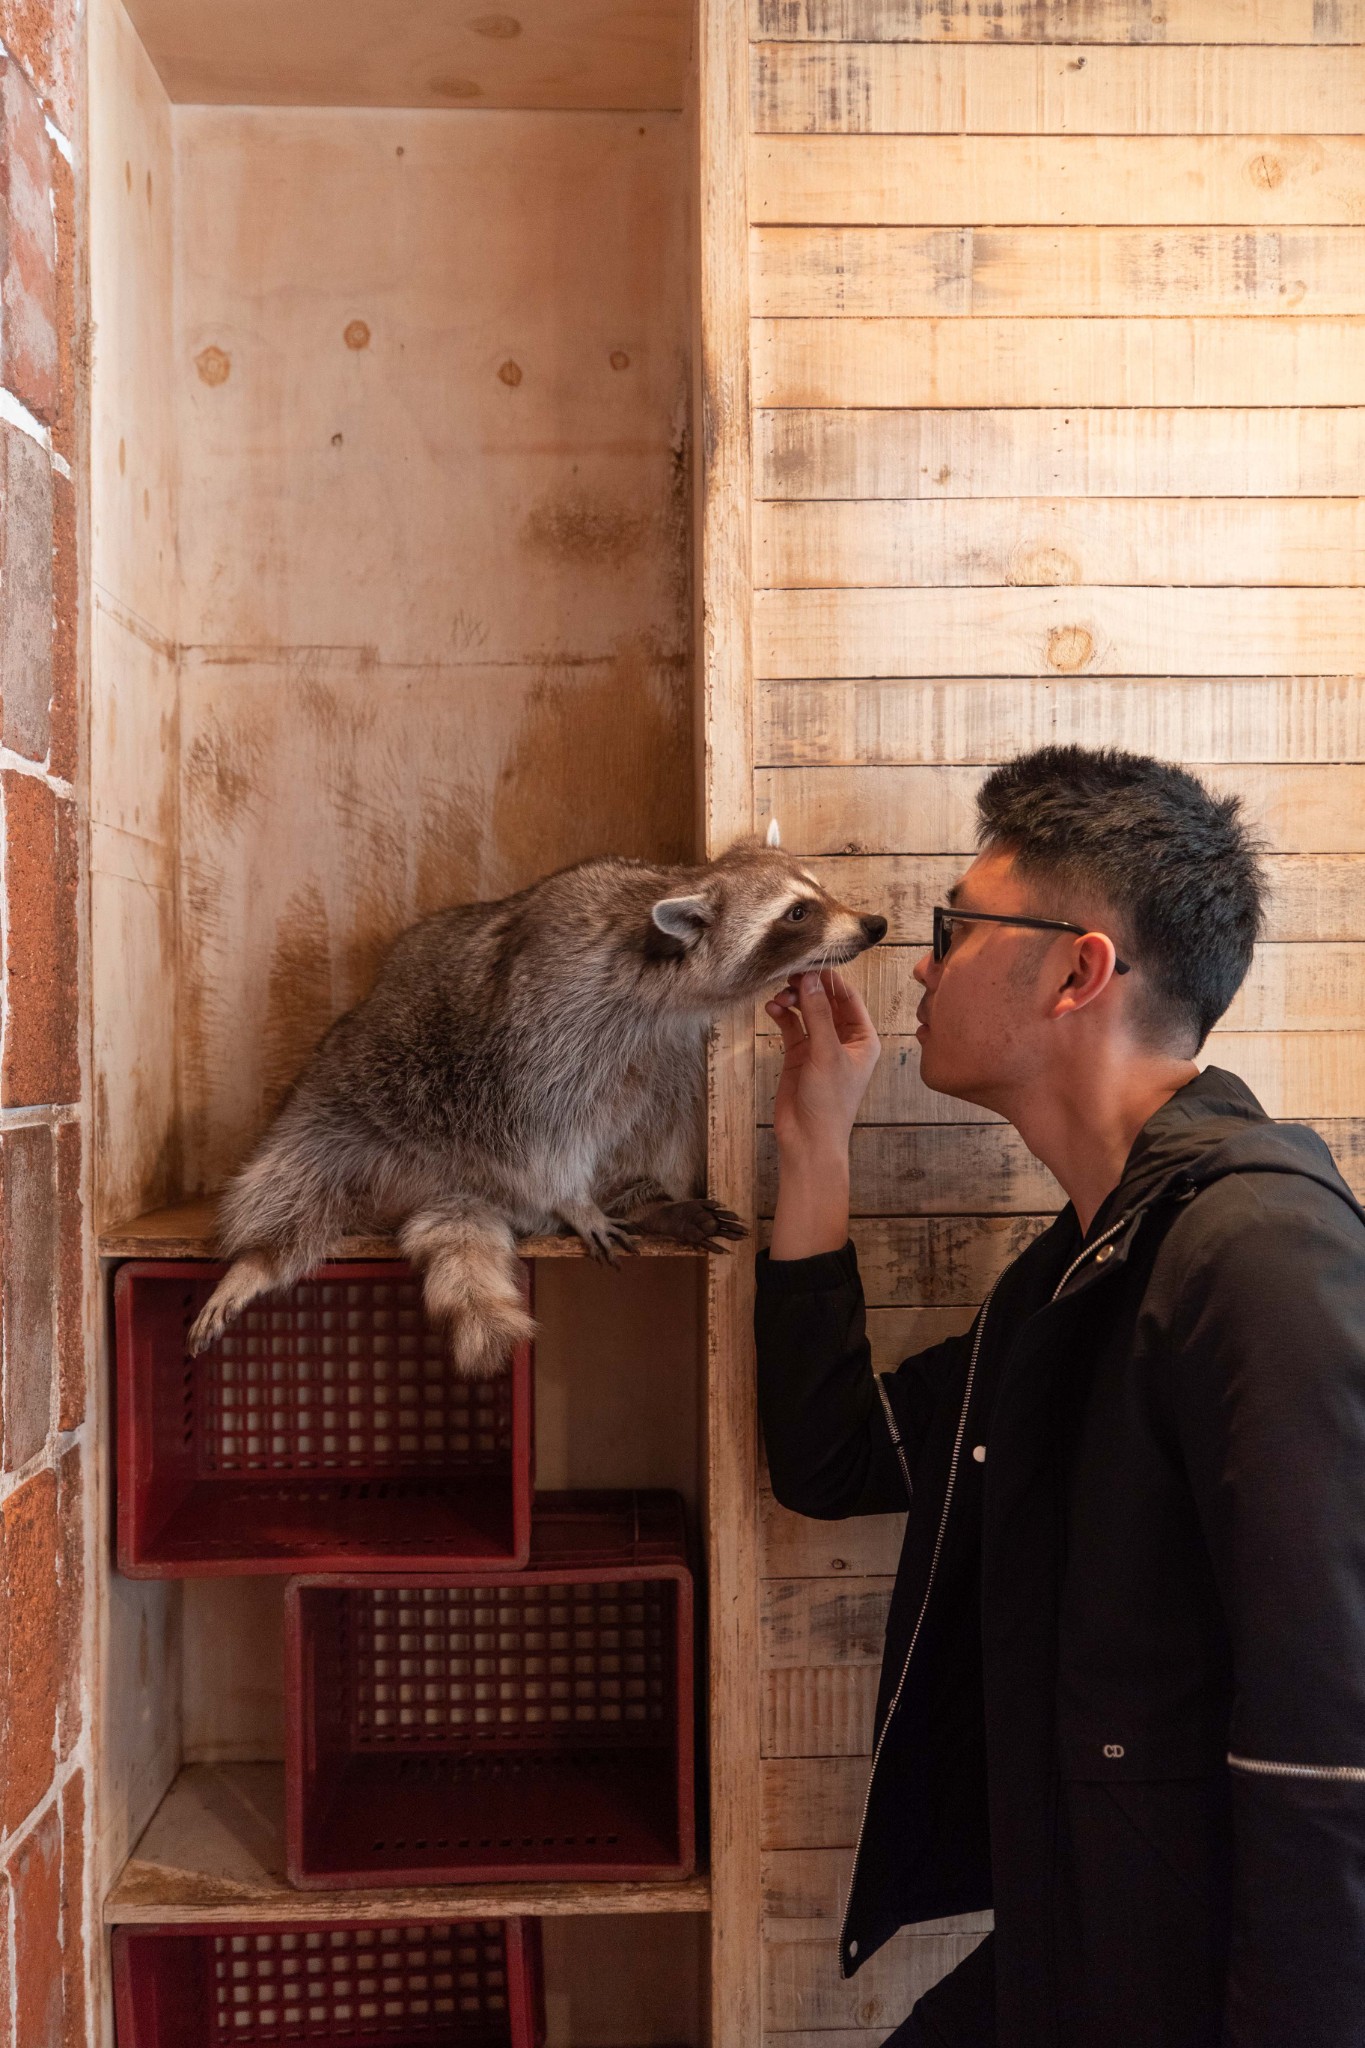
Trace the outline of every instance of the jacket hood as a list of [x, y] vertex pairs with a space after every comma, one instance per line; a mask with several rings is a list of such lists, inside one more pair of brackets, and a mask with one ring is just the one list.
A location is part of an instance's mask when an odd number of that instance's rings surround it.
[[1316, 1180], [1364, 1215], [1337, 1167], [1328, 1147], [1318, 1133], [1305, 1125], [1272, 1122], [1246, 1084], [1232, 1073], [1211, 1066], [1184, 1086], [1150, 1118], [1135, 1140], [1118, 1187], [1106, 1207], [1123, 1216], [1148, 1207], [1165, 1193], [1190, 1194], [1227, 1174], [1245, 1172], [1290, 1172]]

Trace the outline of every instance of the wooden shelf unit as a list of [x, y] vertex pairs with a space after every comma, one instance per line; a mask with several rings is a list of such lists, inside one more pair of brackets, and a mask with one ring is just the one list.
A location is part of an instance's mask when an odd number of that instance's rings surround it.
[[[97, 1244], [101, 1256], [110, 1259], [202, 1260], [217, 1257], [213, 1198], [202, 1198], [145, 1213], [102, 1231]], [[335, 1260], [400, 1259], [402, 1254], [394, 1240], [386, 1236], [350, 1236], [337, 1240], [330, 1255]], [[519, 1242], [519, 1253], [525, 1259], [582, 1259], [589, 1256], [580, 1239], [567, 1235], [530, 1237]], [[700, 1248], [660, 1239], [641, 1239], [636, 1249], [639, 1256], [698, 1259], [707, 1256]]]
[[520, 1915], [559, 1917], [571, 1915], [703, 1913], [710, 1909], [710, 1885], [704, 1874], [673, 1882], [494, 1885], [449, 1887], [359, 1888], [343, 1892], [295, 1890], [284, 1874], [284, 1771], [279, 1763], [242, 1763], [226, 1765], [192, 1765], [182, 1770], [156, 1812], [104, 1904], [107, 1925], [158, 1925], [268, 1922], [298, 1926], [346, 1921], [393, 1923], [408, 1920], [437, 1921]]

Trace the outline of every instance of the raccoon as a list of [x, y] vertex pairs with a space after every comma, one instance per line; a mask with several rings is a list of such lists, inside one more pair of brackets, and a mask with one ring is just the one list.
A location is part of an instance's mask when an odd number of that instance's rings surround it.
[[457, 1370], [471, 1378], [495, 1373], [531, 1331], [516, 1253], [517, 1236], [570, 1229], [595, 1257], [613, 1263], [647, 1233], [720, 1251], [747, 1232], [738, 1217], [705, 1195], [704, 1049], [715, 1018], [807, 969], [846, 962], [884, 936], [886, 919], [858, 914], [833, 898], [800, 861], [779, 850], [775, 825], [766, 844], [745, 840], [709, 864], [665, 867], [606, 857], [564, 868], [505, 900], [454, 907], [414, 925], [395, 942], [371, 994], [333, 1024], [221, 1205], [220, 1248], [233, 1263], [191, 1329], [191, 1351], [201, 1352], [254, 1297], [288, 1286], [322, 1261], [335, 1238], [363, 1229], [390, 1229], [423, 1277], [425, 1313], [446, 1332]]

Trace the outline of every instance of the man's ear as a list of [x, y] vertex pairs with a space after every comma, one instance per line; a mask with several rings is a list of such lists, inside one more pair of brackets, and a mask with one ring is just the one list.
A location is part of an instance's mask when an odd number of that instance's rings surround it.
[[770, 848], [780, 848], [780, 834], [779, 823], [775, 815], [770, 821], [767, 829], [765, 843]]
[[705, 929], [713, 920], [714, 910], [703, 895], [688, 895], [662, 899], [653, 905], [651, 914], [653, 923], [661, 932], [678, 941], [687, 949], [696, 944]]

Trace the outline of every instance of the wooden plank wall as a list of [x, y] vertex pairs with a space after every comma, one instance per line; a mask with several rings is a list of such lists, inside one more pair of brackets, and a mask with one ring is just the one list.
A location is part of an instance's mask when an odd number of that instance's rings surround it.
[[[888, 1046], [853, 1146], [856, 1222], [880, 1367], [967, 1321], [991, 1278], [1058, 1202], [1056, 1187], [1005, 1126], [926, 1093], [917, 1077], [910, 970], [935, 900], [970, 853], [973, 791], [987, 764], [1049, 738], [1153, 749], [1247, 794], [1270, 846], [1274, 899], [1267, 942], [1210, 1055], [1246, 1076], [1272, 1112], [1316, 1122], [1358, 1188], [1365, 1179], [1365, 782], [1362, 705], [1365, 401], [1365, 12], [1358, 0], [876, 0], [749, 0], [755, 817], [779, 816], [785, 843], [817, 858], [848, 900], [890, 916], [890, 944], [867, 965], [866, 987]], [[783, 2048], [854, 2048], [883, 2034], [975, 1937], [964, 1927], [905, 1935], [846, 1986], [834, 1943], [862, 1800], [877, 1663], [899, 1525], [807, 1525], [766, 1501], [762, 1520], [764, 2029]], [[758, 1017], [759, 1118], [766, 1118], [777, 1058]], [[760, 1129], [760, 1195], [769, 1210], [775, 1186], [770, 1134]]]

